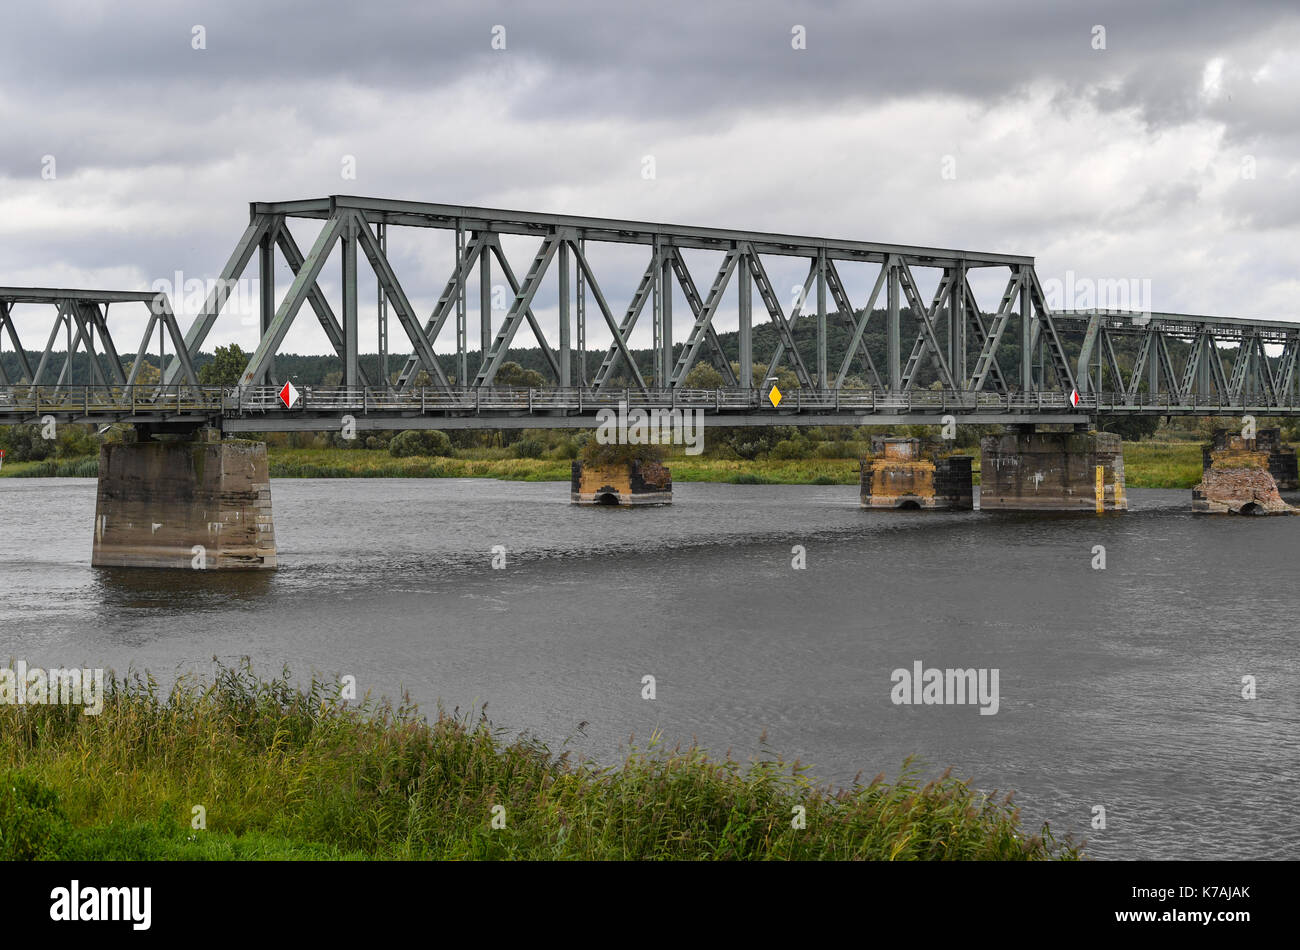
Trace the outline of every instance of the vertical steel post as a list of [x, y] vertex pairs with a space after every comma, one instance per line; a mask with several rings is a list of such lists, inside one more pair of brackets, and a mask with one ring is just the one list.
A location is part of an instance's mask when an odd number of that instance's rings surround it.
[[[272, 227], [264, 233], [259, 242], [259, 293], [260, 325], [261, 335], [265, 338], [275, 314], [275, 232], [278, 228]], [[263, 379], [274, 384], [277, 380], [273, 353], [267, 360]], [[160, 332], [164, 323], [160, 319]]]
[[1160, 340], [1155, 330], [1148, 325], [1147, 332], [1152, 335], [1149, 347], [1148, 366], [1148, 405], [1154, 405], [1159, 391], [1159, 374], [1160, 352], [1159, 348]]
[[[388, 299], [382, 284], [377, 281], [377, 316], [378, 328], [377, 332], [378, 354], [377, 383], [386, 390], [389, 386], [388, 353]], [[385, 223], [380, 222], [376, 224], [377, 243], [382, 254], [387, 258], [387, 231]]]
[[660, 342], [665, 379], [670, 375], [674, 365], [673, 354], [672, 315], [673, 311], [673, 284], [672, 255], [676, 253], [676, 249], [670, 246], [664, 249], [661, 245], [660, 288], [660, 306], [662, 313], [662, 322]]
[[885, 265], [888, 269], [887, 290], [887, 340], [889, 371], [889, 386], [891, 391], [898, 392], [902, 390], [900, 294], [899, 271], [896, 260], [891, 256], [886, 261]]
[[1023, 267], [1018, 270], [1020, 281], [1021, 365], [1020, 373], [1022, 392], [1029, 392], [1034, 390], [1032, 317], [1031, 282]]
[[558, 385], [565, 389], [571, 385], [570, 331], [571, 327], [570, 308], [570, 272], [569, 241], [562, 237], [559, 244], [558, 253], [559, 334], [559, 351], [560, 371]]
[[655, 387], [664, 387], [671, 384], [672, 367], [663, 361], [662, 330], [663, 326], [661, 297], [662, 271], [662, 257], [659, 238], [655, 235], [652, 245], [652, 260], [650, 266], [652, 274], [651, 290], [652, 350], [652, 370]]
[[948, 291], [949, 339], [949, 364], [955, 385], [960, 389], [968, 388], [967, 375], [965, 309], [964, 303], [966, 279], [966, 271], [963, 265], [959, 264], [950, 269], [950, 279]]
[[[585, 298], [585, 276], [582, 268], [578, 266], [576, 276], [576, 320], [578, 385], [584, 389], [588, 386], [588, 379], [586, 367], [586, 321]], [[580, 252], [585, 259], [586, 244], [585, 238], [581, 238], [578, 246]]]
[[[489, 247], [484, 247], [479, 259], [479, 271], [481, 348], [480, 352], [481, 358], [480, 369], [487, 361], [492, 342], [491, 290], [491, 255]], [[491, 236], [481, 235], [486, 238]]]
[[349, 220], [344, 227], [342, 238], [343, 252], [342, 269], [343, 324], [345, 349], [344, 386], [351, 389], [359, 385], [358, 361], [358, 307], [357, 284], [357, 236], [355, 232], [356, 220]]
[[738, 332], [739, 354], [739, 383], [742, 389], [750, 389], [753, 385], [752, 316], [752, 280], [750, 260], [747, 252], [739, 257], [737, 262], [739, 325]]
[[464, 280], [460, 279], [461, 269], [465, 253], [465, 233], [458, 218], [455, 231], [456, 247], [455, 273], [457, 277], [456, 304], [457, 383], [458, 387], [464, 387], [468, 377], [467, 340], [466, 289]]
[[[819, 249], [817, 263], [817, 382], [819, 390], [829, 388], [829, 380], [827, 360], [827, 325], [826, 292], [827, 287], [826, 274], [827, 270], [825, 249]], [[850, 319], [855, 315], [849, 314]]]

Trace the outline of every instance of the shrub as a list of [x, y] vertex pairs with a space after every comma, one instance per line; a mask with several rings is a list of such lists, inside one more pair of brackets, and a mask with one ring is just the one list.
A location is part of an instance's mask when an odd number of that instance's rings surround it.
[[511, 451], [514, 457], [524, 459], [540, 459], [547, 448], [541, 440], [530, 437], [526, 437], [514, 443], [511, 447]]
[[450, 439], [445, 433], [438, 430], [408, 430], [402, 432], [392, 439], [388, 447], [389, 453], [397, 458], [416, 456], [450, 456], [454, 454]]
[[802, 439], [786, 439], [777, 443], [770, 452], [770, 457], [779, 460], [804, 459], [812, 457], [814, 453], [814, 446], [809, 442]]
[[626, 464], [634, 460], [659, 462], [665, 458], [666, 453], [663, 447], [657, 444], [636, 445], [616, 443], [602, 443], [592, 438], [584, 444], [578, 453], [578, 457], [584, 464], [594, 466], [614, 466]]
[[71, 830], [71, 825], [60, 804], [58, 796], [54, 791], [18, 772], [0, 774], [0, 861], [52, 859], [59, 857]]

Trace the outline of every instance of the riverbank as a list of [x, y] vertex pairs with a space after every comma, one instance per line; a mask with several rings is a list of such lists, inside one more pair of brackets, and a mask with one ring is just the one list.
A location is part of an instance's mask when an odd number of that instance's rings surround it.
[[0, 705], [0, 859], [135, 860], [182, 859], [445, 859], [1038, 860], [1079, 858], [1076, 845], [1022, 830], [1010, 796], [989, 797], [946, 774], [926, 783], [909, 764], [897, 779], [834, 789], [818, 785], [803, 766], [773, 759], [745, 764], [711, 760], [699, 749], [668, 749], [657, 736], [613, 770], [558, 754], [534, 738], [508, 739], [481, 717], [423, 716], [409, 706], [342, 702], [335, 685], [316, 681], [302, 690], [287, 678], [261, 680], [246, 666], [218, 668], [213, 682], [184, 681], [165, 697], [143, 678], [106, 683], [102, 713], [93, 717], [66, 705]]
[[[270, 474], [274, 478], [427, 477], [482, 478], [530, 481], [567, 481], [571, 476], [569, 459], [417, 457], [395, 458], [383, 449], [299, 449], [273, 446], [268, 449]], [[735, 460], [678, 454], [667, 459], [674, 481], [746, 484], [858, 484], [858, 459]], [[1201, 480], [1201, 448], [1198, 442], [1140, 442], [1124, 444], [1126, 484], [1138, 488], [1190, 489]], [[35, 462], [6, 462], [0, 470], [0, 477], [93, 477], [98, 473], [96, 457]], [[973, 448], [975, 476], [978, 485], [979, 451]]]

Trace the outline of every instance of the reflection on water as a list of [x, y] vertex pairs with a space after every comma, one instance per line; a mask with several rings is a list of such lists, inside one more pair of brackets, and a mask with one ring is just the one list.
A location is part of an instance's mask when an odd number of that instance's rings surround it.
[[92, 569], [93, 583], [92, 592], [102, 607], [133, 609], [209, 609], [227, 606], [234, 602], [257, 603], [272, 590], [273, 571], [184, 571], [144, 568], [98, 567]]
[[[1087, 838], [1097, 857], [1293, 857], [1300, 845], [1293, 795], [1299, 779], [1300, 677], [1295, 660], [1295, 560], [1300, 520], [1193, 517], [1188, 492], [1130, 491], [1131, 512], [1118, 516], [862, 511], [852, 486], [677, 485], [670, 508], [571, 507], [566, 484], [454, 480], [276, 480], [272, 487], [280, 570], [244, 573], [89, 568], [94, 480], [0, 479], [0, 653], [37, 664], [147, 669], [163, 683], [185, 671], [211, 674], [212, 658], [249, 655], [262, 673], [353, 674], [363, 690], [395, 696], [405, 687], [424, 708], [487, 705], [494, 722], [613, 761], [631, 734], [700, 742], [716, 753], [751, 754], [765, 732], [768, 748], [812, 764], [819, 779], [838, 782], [895, 770], [910, 753], [990, 788], [1015, 788], [1028, 825], [1050, 818], [1055, 830]], [[980, 716], [974, 707], [894, 706], [889, 699], [892, 669], [925, 666], [999, 668], [1001, 701], [997, 716]], [[1240, 698], [1241, 676], [1259, 677], [1259, 699]], [[657, 700], [640, 699], [641, 676], [656, 676]], [[1096, 804], [1107, 806], [1108, 830], [1088, 827]], [[795, 544], [806, 548], [806, 571], [790, 567]], [[1097, 544], [1106, 547], [1107, 570], [1090, 567]], [[490, 567], [496, 545], [506, 549], [506, 569]]]

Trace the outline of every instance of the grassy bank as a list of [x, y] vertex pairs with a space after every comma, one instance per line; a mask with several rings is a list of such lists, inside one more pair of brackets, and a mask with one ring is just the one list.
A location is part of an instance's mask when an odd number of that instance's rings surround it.
[[[1079, 857], [1074, 844], [1023, 832], [1010, 797], [987, 796], [946, 775], [923, 784], [910, 766], [892, 783], [881, 778], [842, 789], [821, 788], [798, 763], [713, 761], [697, 749], [668, 749], [653, 741], [613, 769], [555, 754], [533, 738], [509, 739], [482, 719], [440, 715], [428, 721], [407, 705], [344, 704], [320, 681], [300, 690], [287, 679], [263, 680], [246, 667], [220, 668], [212, 684], [184, 681], [165, 696], [139, 677], [109, 685], [102, 714], [93, 717], [68, 706], [0, 706], [0, 859], [311, 858], [729, 859], [1043, 859]], [[195, 805], [205, 808], [206, 829], [192, 828]], [[804, 828], [793, 827], [798, 805], [806, 810]]]
[[[530, 481], [567, 481], [571, 475], [569, 460], [505, 458], [394, 457], [384, 450], [283, 448], [269, 448], [270, 475], [277, 478], [422, 477], [477, 477]], [[675, 482], [719, 482], [741, 484], [856, 484], [858, 480], [858, 459], [733, 460], [696, 456], [675, 455], [666, 459]], [[1189, 489], [1201, 480], [1200, 442], [1141, 442], [1124, 444], [1126, 482], [1129, 487]], [[0, 477], [96, 476], [98, 463], [95, 457], [37, 462], [6, 462], [0, 470]], [[977, 484], [979, 469], [979, 452], [973, 450]]]

